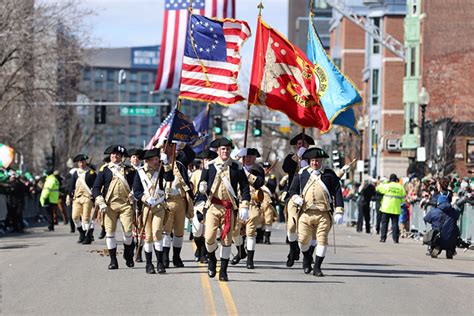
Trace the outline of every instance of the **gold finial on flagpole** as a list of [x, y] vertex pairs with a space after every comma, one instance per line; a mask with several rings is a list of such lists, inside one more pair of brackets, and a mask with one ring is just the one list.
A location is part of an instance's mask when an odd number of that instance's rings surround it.
[[264, 1], [260, 1], [259, 5], [256, 7], [259, 9], [259, 13], [258, 16], [261, 17], [261, 13], [263, 8], [264, 8], [263, 4], [262, 2]]
[[189, 5], [189, 9], [188, 9], [190, 14], [192, 14], [193, 8], [193, 0], [190, 0]]

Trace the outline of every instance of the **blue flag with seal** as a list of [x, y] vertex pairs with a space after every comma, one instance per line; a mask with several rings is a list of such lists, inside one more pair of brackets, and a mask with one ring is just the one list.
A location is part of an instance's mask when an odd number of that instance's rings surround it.
[[355, 126], [356, 122], [354, 111], [351, 106], [362, 102], [362, 98], [350, 80], [343, 75], [326, 53], [312, 22], [313, 15], [310, 15], [310, 21], [308, 31], [308, 35], [307, 56], [311, 62], [315, 65], [315, 72], [318, 79], [318, 96], [328, 119], [330, 123], [350, 128], [353, 131], [357, 134], [359, 133]]
[[198, 133], [199, 137], [199, 139], [195, 141], [192, 147], [195, 153], [198, 153], [204, 150], [207, 144], [208, 137], [209, 121], [208, 114], [209, 116], [209, 103], [196, 117], [193, 121], [193, 122], [195, 129]]
[[189, 121], [187, 117], [183, 113], [176, 109], [173, 117], [168, 137], [172, 141], [176, 141], [186, 143], [191, 143], [200, 137], [199, 136], [194, 127], [193, 123]]

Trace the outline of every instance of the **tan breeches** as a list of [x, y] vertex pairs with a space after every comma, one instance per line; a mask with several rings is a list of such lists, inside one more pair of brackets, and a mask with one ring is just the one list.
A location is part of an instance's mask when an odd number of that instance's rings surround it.
[[108, 209], [105, 215], [105, 221], [104, 225], [107, 233], [115, 233], [117, 225], [117, 220], [120, 219], [124, 233], [131, 233], [133, 226], [133, 219], [134, 215], [129, 200], [123, 201], [117, 201], [117, 200], [108, 204]]
[[287, 204], [285, 208], [287, 209], [287, 218], [286, 216], [287, 222], [287, 232], [290, 233], [295, 233], [297, 232], [298, 214], [298, 208], [294, 205], [292, 201], [290, 200]]
[[74, 221], [75, 222], [79, 222], [77, 221], [82, 220], [82, 223], [89, 223], [92, 211], [94, 205], [93, 201], [89, 198], [85, 196], [80, 196], [82, 197], [76, 198], [73, 200], [72, 209], [72, 217]]
[[144, 223], [145, 231], [145, 243], [151, 243], [155, 241], [159, 241], [162, 239], [163, 231], [163, 226], [165, 214], [165, 210], [160, 207], [156, 207], [151, 210], [145, 206], [143, 214], [143, 220], [144, 222], [146, 217], [146, 223]]
[[181, 197], [167, 198], [167, 204], [170, 211], [167, 215], [166, 220], [164, 226], [164, 234], [170, 235], [172, 231], [175, 237], [182, 237], [184, 234], [184, 229], [186, 209], [186, 199]]
[[[224, 229], [224, 220], [225, 210], [223, 206], [212, 204], [208, 210], [206, 214], [205, 225], [205, 238], [206, 244], [211, 245], [215, 244], [216, 241], [217, 231], [219, 228]], [[234, 213], [232, 210], [231, 218], [230, 229], [228, 233], [225, 238], [221, 238], [221, 244], [224, 246], [232, 246], [232, 237], [233, 233], [232, 229], [234, 225]]]
[[311, 210], [305, 210], [301, 215], [298, 222], [298, 240], [300, 244], [304, 245], [308, 245], [313, 237], [316, 236], [317, 244], [324, 246], [328, 244], [328, 237], [332, 224], [331, 214], [327, 211]]
[[238, 219], [233, 232], [234, 242], [236, 238], [240, 237], [240, 232], [242, 228], [242, 227], [245, 223], [245, 235], [248, 237], [255, 237], [256, 233], [257, 223], [260, 216], [260, 209], [256, 206], [251, 204], [249, 208], [249, 215], [248, 219], [244, 223]]

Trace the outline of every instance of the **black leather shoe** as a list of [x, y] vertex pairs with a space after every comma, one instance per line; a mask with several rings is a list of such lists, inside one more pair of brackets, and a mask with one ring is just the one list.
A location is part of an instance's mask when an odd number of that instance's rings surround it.
[[173, 264], [174, 266], [179, 268], [184, 267], [184, 265], [181, 258], [180, 257], [181, 248], [179, 247], [173, 247], [173, 260], [172, 258]]
[[163, 251], [159, 251], [155, 250], [155, 253], [157, 257], [157, 273], [160, 274], [164, 274], [166, 273], [166, 269], [164, 265], [163, 260], [164, 254], [163, 256]]
[[314, 265], [313, 275], [319, 277], [324, 277], [324, 275], [321, 270], [321, 265], [324, 259], [324, 257], [322, 257], [316, 256], [316, 259]]
[[249, 249], [248, 253], [246, 265], [247, 269], [255, 269], [254, 264], [254, 255], [255, 251], [250, 251]]
[[227, 269], [229, 261], [229, 259], [221, 259], [221, 265], [219, 273], [219, 281], [227, 282], [228, 280]]
[[78, 243], [83, 243], [84, 240], [86, 236], [85, 237], [85, 232], [82, 227], [78, 227], [77, 230], [79, 233], [79, 238], [77, 242]]
[[305, 274], [307, 274], [311, 273], [312, 270], [311, 265], [311, 253], [309, 249], [308, 251], [304, 252], [303, 253], [303, 269]]
[[110, 270], [118, 269], [119, 268], [118, 263], [116, 256], [116, 248], [112, 248], [114, 249], [109, 249], [110, 263], [108, 267], [109, 271]]
[[152, 262], [152, 252], [145, 252], [146, 262], [146, 273], [149, 274], [154, 274], [156, 273], [154, 267], [153, 263]]
[[134, 245], [132, 241], [132, 244], [128, 245], [125, 245], [124, 243], [124, 249], [123, 258], [125, 259], [127, 267], [131, 268], [134, 267], [133, 252], [134, 254]]
[[241, 246], [237, 246], [238, 252], [236, 256], [235, 255], [230, 264], [234, 265], [238, 264], [241, 260], [246, 258], [247, 256], [247, 252], [246, 254], [245, 248], [242, 243], [242, 245]]

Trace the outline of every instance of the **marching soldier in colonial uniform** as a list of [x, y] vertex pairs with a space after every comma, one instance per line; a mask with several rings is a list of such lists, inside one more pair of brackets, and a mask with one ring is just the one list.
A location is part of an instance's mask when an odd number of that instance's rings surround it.
[[[93, 219], [91, 218], [94, 205], [92, 195], [92, 188], [96, 178], [96, 174], [94, 170], [88, 167], [87, 162], [88, 156], [81, 154], [74, 157], [73, 162], [77, 163], [78, 167], [72, 176], [72, 179], [70, 183], [69, 193], [66, 198], [67, 207], [72, 205], [72, 217], [76, 228], [79, 233], [79, 238], [78, 243], [91, 244], [93, 236]], [[86, 230], [89, 228], [89, 230], [86, 237]], [[88, 227], [90, 222], [92, 227]]]
[[[204, 232], [204, 216], [203, 212], [204, 202], [203, 200], [195, 205], [195, 209], [194, 216], [192, 222], [192, 227], [193, 239], [196, 245], [195, 260], [201, 263], [207, 263], [207, 252], [205, 243]], [[210, 161], [218, 157], [217, 152], [207, 149], [197, 154], [196, 157], [198, 159], [202, 159], [201, 167], [204, 168], [208, 165]], [[196, 169], [193, 173], [190, 180], [195, 196], [198, 194], [199, 181], [201, 177], [202, 173], [202, 169]]]
[[[100, 220], [101, 226], [101, 232], [99, 235], [99, 239], [101, 239], [105, 238], [106, 234], [105, 227], [105, 214], [100, 212], [97, 215], [97, 219]], [[106, 166], [109, 162], [110, 164], [110, 155], [105, 155], [102, 161], [103, 163], [99, 169], [97, 170], [102, 170], [104, 166]]]
[[99, 209], [101, 213], [105, 213], [106, 242], [110, 257], [109, 269], [118, 269], [118, 264], [116, 256], [117, 246], [115, 236], [118, 219], [122, 223], [124, 251], [123, 256], [128, 267], [134, 267], [133, 257], [134, 249], [132, 231], [134, 214], [133, 214], [131, 198], [130, 194], [136, 172], [134, 168], [124, 165], [122, 161], [123, 157], [127, 155], [125, 147], [118, 145], [108, 147], [103, 154], [110, 154], [110, 163], [102, 167], [98, 174], [92, 191], [95, 204]]
[[323, 168], [323, 159], [328, 157], [324, 150], [318, 147], [310, 147], [302, 156], [303, 159], [308, 161], [309, 165], [303, 168], [295, 175], [289, 191], [290, 198], [289, 205], [294, 208], [299, 216], [298, 221], [298, 240], [304, 257], [303, 262], [304, 273], [309, 274], [312, 269], [311, 265], [312, 257], [310, 250], [311, 240], [315, 234], [317, 239], [316, 256], [314, 263], [313, 274], [316, 276], [324, 276], [321, 270], [321, 265], [324, 259], [328, 243], [328, 236], [333, 224], [333, 208], [335, 205], [334, 218], [335, 224], [342, 224], [343, 218], [343, 203], [341, 187], [339, 178], [333, 170]]
[[[234, 212], [238, 212], [239, 219], [244, 222], [247, 220], [249, 211], [250, 192], [247, 177], [241, 163], [230, 158], [230, 153], [233, 146], [232, 141], [226, 138], [220, 138], [213, 141], [209, 146], [217, 149], [219, 157], [213, 160], [203, 169], [199, 185], [199, 200], [206, 201], [205, 210], [205, 239], [209, 262], [208, 265], [208, 274], [212, 279], [216, 274], [216, 269], [217, 261], [215, 253], [218, 247], [216, 240], [217, 230], [221, 228], [221, 243], [222, 245], [220, 254], [221, 262], [221, 266], [219, 276], [219, 281], [228, 281], [227, 269], [231, 252], [232, 234], [235, 218]], [[239, 205], [238, 197], [237, 193], [240, 193], [241, 200]]]
[[[241, 259], [247, 258], [247, 262], [246, 267], [249, 269], [254, 269], [254, 259], [256, 240], [256, 230], [257, 220], [261, 212], [260, 205], [263, 200], [263, 192], [261, 189], [265, 181], [263, 168], [255, 163], [256, 159], [261, 156], [257, 149], [253, 148], [242, 148], [238, 155], [243, 158], [244, 164], [244, 170], [248, 180], [251, 198], [249, 209], [249, 215], [246, 221], [237, 220], [233, 235], [233, 239], [238, 251], [237, 255], [232, 260], [231, 264], [235, 265], [239, 263]], [[241, 235], [241, 231], [243, 225], [247, 242], [247, 253], [245, 252], [244, 241]]]
[[[290, 144], [295, 146], [296, 152], [288, 154], [284, 160], [282, 167], [283, 171], [288, 174], [288, 178], [287, 185], [284, 190], [286, 193], [285, 201], [289, 199], [288, 191], [292, 183], [294, 177], [300, 168], [307, 166], [307, 162], [301, 159], [302, 156], [306, 149], [310, 145], [314, 145], [314, 140], [308, 135], [301, 133], [290, 139]], [[299, 256], [300, 250], [298, 246], [297, 235], [297, 214], [293, 211], [297, 210], [286, 203], [285, 207], [287, 230], [287, 235], [290, 246], [287, 263], [286, 262], [287, 267], [292, 267], [295, 261], [299, 260]]]
[[[142, 220], [143, 218], [141, 210], [142, 210], [142, 201], [138, 200], [133, 196], [133, 209], [135, 213], [134, 216], [134, 237], [138, 243], [134, 246], [136, 247], [135, 262], [143, 262], [142, 256], [142, 252], [145, 236], [139, 236], [139, 232], [142, 231], [143, 225]], [[130, 162], [132, 167], [137, 171], [142, 168], [141, 160], [143, 159], [144, 150], [136, 148], [132, 148], [127, 150], [128, 154], [130, 157]], [[132, 191], [133, 194], [133, 188]]]
[[[143, 156], [145, 163], [144, 167], [137, 170], [133, 186], [134, 197], [143, 204], [143, 225], [145, 228], [145, 241], [144, 246], [146, 262], [146, 274], [155, 274], [155, 270], [152, 261], [153, 249], [157, 258], [157, 269], [159, 274], [166, 273], [163, 257], [163, 242], [162, 238], [165, 214], [167, 208], [165, 200], [165, 181], [173, 181], [174, 176], [166, 154], [161, 154], [159, 149], [146, 150]], [[164, 165], [159, 171], [158, 168], [160, 167], [160, 158]]]
[[262, 223], [262, 230], [264, 234], [263, 244], [271, 244], [270, 238], [271, 236], [272, 226], [274, 219], [277, 214], [275, 207], [275, 203], [274, 199], [276, 194], [277, 181], [276, 177], [271, 171], [272, 166], [270, 162], [264, 162], [262, 165], [264, 169], [265, 176], [265, 184], [262, 188], [264, 195], [264, 200], [262, 203], [262, 216], [263, 214]]
[[[192, 219], [194, 211], [193, 194], [190, 185], [187, 166], [194, 160], [195, 155], [193, 151], [189, 146], [185, 146], [178, 154], [173, 166], [173, 171], [174, 179], [166, 184], [165, 190], [167, 203], [170, 211], [165, 222], [163, 239], [165, 268], [169, 266], [169, 255], [171, 244], [173, 247], [173, 255], [172, 262], [175, 267], [184, 267], [180, 254], [182, 249], [184, 232], [185, 218]], [[165, 153], [171, 158], [173, 146], [168, 146]], [[173, 232], [173, 240], [170, 239]]]

